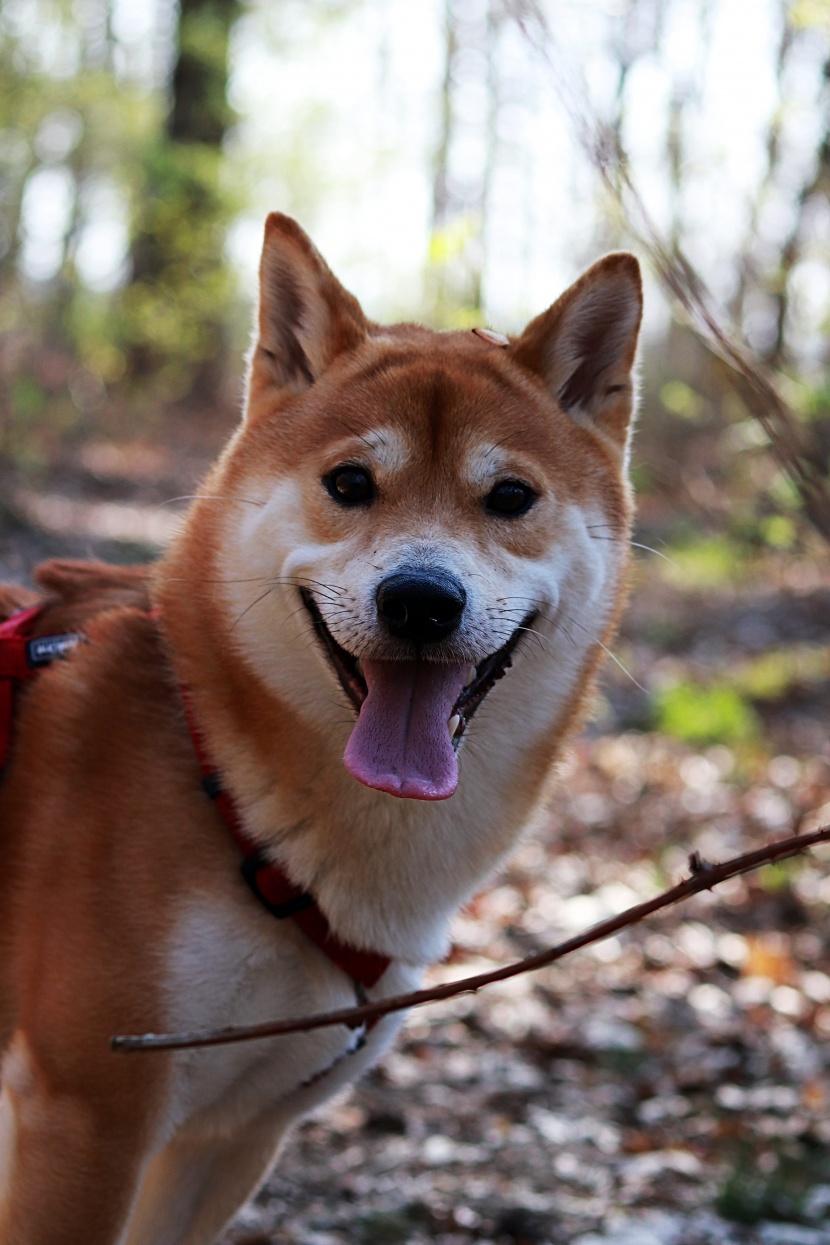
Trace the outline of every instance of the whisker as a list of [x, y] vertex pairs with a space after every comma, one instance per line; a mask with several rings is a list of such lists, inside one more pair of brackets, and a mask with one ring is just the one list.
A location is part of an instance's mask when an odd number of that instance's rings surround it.
[[219, 577], [215, 578], [206, 578], [202, 577], [196, 578], [179, 576], [170, 578], [169, 582], [175, 582], [189, 584], [219, 584], [224, 583], [233, 584], [274, 582], [269, 580], [267, 576], [232, 578]]
[[647, 689], [636, 679], [615, 654], [599, 639], [591, 635], [590, 631], [577, 620], [570, 616], [568, 620], [585, 632], [605, 653], [629, 679], [636, 687], [647, 695], [649, 694]]
[[630, 680], [635, 686], [645, 694], [648, 695], [648, 691], [631, 673], [612, 651], [599, 640], [594, 640], [606, 654]]
[[171, 577], [170, 582], [175, 582], [189, 584], [227, 584], [268, 583], [271, 588], [281, 585], [293, 586], [298, 584], [309, 583], [313, 584], [322, 591], [342, 595], [348, 591], [343, 587], [297, 576], [279, 576], [275, 577], [261, 576], [232, 578], [228, 577], [196, 578], [177, 576]]
[[678, 565], [676, 561], [662, 552], [644, 544], [636, 541], [629, 541], [630, 545], [652, 553], [666, 561], [671, 565], [677, 567]]
[[[628, 541], [629, 545], [652, 553], [666, 561], [671, 565], [677, 567], [677, 562], [673, 559], [660, 551], [637, 541]], [[592, 535], [591, 539], [597, 540], [614, 541], [615, 537], [599, 536]]]
[[553, 616], [540, 613], [540, 617], [554, 627], [556, 631], [563, 635], [572, 645], [576, 645], [573, 637], [564, 625], [562, 621]]
[[[554, 629], [565, 637], [571, 644], [575, 644], [574, 638], [556, 617], [538, 611], [536, 617], [550, 624]], [[517, 613], [523, 616], [525, 612], [519, 607], [487, 607], [487, 612], [491, 615], [496, 615], [501, 618], [507, 617], [512, 613]], [[543, 646], [547, 643], [548, 637], [532, 628], [524, 626], [517, 626], [515, 630], [528, 631], [535, 635]], [[535, 598], [515, 597], [517, 598], [504, 598], [500, 600], [514, 599], [534, 601], [536, 604]]]
[[[363, 442], [370, 450], [375, 451], [376, 445], [372, 441], [349, 425], [342, 417], [338, 422], [351, 434]], [[384, 446], [388, 443], [376, 431], [375, 435], [377, 440], [377, 444]]]
[[264, 502], [240, 497], [208, 494], [194, 494], [192, 495], [184, 495], [168, 499], [158, 504], [165, 505], [192, 500], [208, 500], [236, 502], [240, 504], [248, 504], [262, 509], [267, 504]]
[[511, 440], [517, 437], [523, 437], [526, 433], [527, 429], [521, 428], [512, 431], [502, 439], [492, 445], [485, 455], [485, 458], [489, 457], [498, 449], [504, 446]]
[[310, 577], [297, 575], [298, 576], [284, 576], [278, 577], [273, 581], [276, 583], [293, 584], [311, 584], [317, 587], [337, 592], [341, 594], [346, 593], [347, 589], [341, 586], [334, 584], [328, 584]]
[[546, 652], [546, 647], [547, 637], [533, 628], [520, 626], [514, 630], [524, 632], [536, 640], [542, 650]]
[[527, 596], [515, 595], [511, 595], [496, 599], [498, 604], [510, 600], [528, 601], [537, 606], [540, 604], [537, 598]]
[[254, 606], [262, 601], [274, 590], [271, 586], [246, 607], [235, 621], [228, 633], [230, 635], [236, 627], [250, 610], [254, 608]]

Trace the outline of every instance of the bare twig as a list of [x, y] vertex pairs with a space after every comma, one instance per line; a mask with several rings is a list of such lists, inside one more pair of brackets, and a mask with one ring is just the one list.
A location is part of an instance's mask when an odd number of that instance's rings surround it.
[[213, 1046], [284, 1035], [343, 1024], [354, 1028], [387, 1014], [477, 991], [485, 986], [545, 967], [582, 948], [605, 939], [657, 912], [730, 878], [800, 854], [810, 847], [830, 841], [830, 826], [808, 834], [789, 837], [720, 864], [709, 864], [695, 852], [689, 858], [691, 877], [651, 899], [630, 908], [557, 945], [520, 961], [449, 983], [355, 1007], [281, 1021], [171, 1034], [152, 1034], [120, 1036], [111, 1038], [111, 1049], [120, 1052], [171, 1050]]

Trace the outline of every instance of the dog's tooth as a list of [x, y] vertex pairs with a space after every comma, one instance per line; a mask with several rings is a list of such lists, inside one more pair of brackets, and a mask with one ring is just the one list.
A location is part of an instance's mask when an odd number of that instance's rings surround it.
[[452, 739], [457, 732], [461, 723], [461, 719], [460, 715], [456, 714], [449, 719], [448, 724], [449, 735]]

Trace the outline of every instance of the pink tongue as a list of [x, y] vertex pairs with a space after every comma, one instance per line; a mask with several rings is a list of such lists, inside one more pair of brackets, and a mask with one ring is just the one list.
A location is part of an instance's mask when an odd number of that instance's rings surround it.
[[458, 780], [457, 760], [448, 731], [448, 721], [465, 682], [469, 664], [447, 664], [413, 661], [380, 661], [364, 659], [362, 671], [369, 691], [344, 752], [344, 764], [351, 775], [366, 785], [399, 797], [429, 800], [446, 799], [454, 793]]

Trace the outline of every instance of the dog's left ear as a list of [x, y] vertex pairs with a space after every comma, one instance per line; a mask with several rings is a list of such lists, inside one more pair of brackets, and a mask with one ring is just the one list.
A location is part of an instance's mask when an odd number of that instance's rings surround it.
[[306, 234], [293, 219], [280, 213], [272, 213], [267, 217], [260, 272], [259, 333], [253, 356], [253, 379], [281, 389], [298, 392], [313, 384], [341, 353], [354, 349], [367, 335], [367, 321], [357, 300], [340, 284]]
[[634, 391], [632, 373], [642, 312], [642, 283], [638, 260], [629, 253], [614, 253], [595, 263], [546, 311], [532, 321], [510, 349], [515, 360], [542, 379], [562, 409], [584, 424], [595, 425], [623, 449], [633, 411]]

